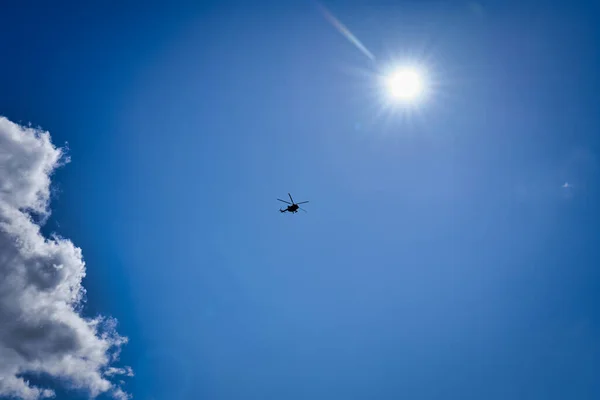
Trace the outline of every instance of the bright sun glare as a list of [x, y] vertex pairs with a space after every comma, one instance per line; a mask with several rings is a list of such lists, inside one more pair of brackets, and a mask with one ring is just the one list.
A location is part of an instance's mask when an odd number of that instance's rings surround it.
[[411, 102], [417, 100], [424, 90], [424, 84], [422, 75], [417, 69], [411, 68], [401, 68], [394, 71], [387, 77], [386, 82], [387, 90], [392, 98]]

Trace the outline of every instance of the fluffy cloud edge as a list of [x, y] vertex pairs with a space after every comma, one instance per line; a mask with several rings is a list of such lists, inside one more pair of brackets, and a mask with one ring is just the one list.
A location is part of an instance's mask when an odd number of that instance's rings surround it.
[[[0, 283], [0, 396], [11, 396], [28, 400], [34, 400], [56, 396], [51, 389], [37, 387], [24, 379], [23, 375], [43, 374], [65, 383], [68, 388], [86, 389], [93, 398], [102, 393], [108, 393], [118, 400], [132, 398], [118, 385], [109, 380], [118, 376], [134, 376], [130, 367], [118, 368], [112, 365], [118, 361], [122, 346], [128, 342], [127, 338], [119, 335], [116, 330], [117, 320], [105, 317], [87, 318], [82, 315], [84, 291], [82, 280], [85, 276], [85, 264], [81, 250], [69, 240], [58, 236], [44, 237], [39, 229], [50, 214], [51, 178], [55, 170], [71, 161], [63, 150], [52, 145], [50, 133], [39, 128], [24, 127], [0, 115], [0, 275], [4, 276]], [[40, 217], [41, 223], [34, 220], [33, 215]]]

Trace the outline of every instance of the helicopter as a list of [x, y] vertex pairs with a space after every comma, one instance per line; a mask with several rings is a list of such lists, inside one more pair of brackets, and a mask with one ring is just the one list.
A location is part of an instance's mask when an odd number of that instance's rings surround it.
[[279, 199], [276, 199], [287, 204], [290, 204], [284, 209], [283, 209], [278, 210], [282, 213], [286, 212], [297, 213], [298, 209], [302, 210], [302, 211], [306, 212], [307, 211], [299, 207], [299, 204], [309, 203], [308, 202], [308, 201], [299, 202], [299, 203], [295, 203], [290, 193], [288, 193], [289, 198], [290, 196], [291, 203], [287, 201]]

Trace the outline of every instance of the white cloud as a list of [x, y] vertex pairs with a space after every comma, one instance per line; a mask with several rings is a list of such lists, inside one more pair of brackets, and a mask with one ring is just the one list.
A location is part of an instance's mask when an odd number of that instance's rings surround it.
[[132, 376], [131, 368], [115, 368], [110, 365], [118, 358], [119, 350], [128, 340], [116, 333], [116, 320], [104, 317], [84, 318], [79, 312], [85, 290], [81, 284], [86, 271], [81, 251], [69, 240], [56, 236], [45, 239], [31, 215], [35, 215], [43, 220], [49, 215], [50, 179], [55, 168], [68, 161], [61, 150], [52, 145], [49, 133], [16, 124], [0, 116], [0, 397], [11, 396], [26, 400], [54, 397], [54, 392], [49, 389], [37, 387], [24, 378], [24, 373], [28, 376], [45, 375], [67, 383], [69, 387], [87, 389], [92, 397], [108, 391], [116, 399], [128, 399], [128, 395], [108, 379], [119, 375]]
[[135, 375], [130, 367], [120, 368], [110, 367], [105, 371], [105, 375], [108, 376], [121, 375], [129, 377], [133, 377]]

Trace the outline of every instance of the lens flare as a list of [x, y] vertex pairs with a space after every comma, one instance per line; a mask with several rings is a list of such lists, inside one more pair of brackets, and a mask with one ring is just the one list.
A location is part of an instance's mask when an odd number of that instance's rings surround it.
[[371, 60], [374, 61], [376, 57], [349, 31], [350, 30], [346, 27], [325, 8], [324, 6], [317, 2], [316, 4], [326, 19], [345, 37], [360, 51]]

